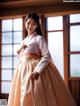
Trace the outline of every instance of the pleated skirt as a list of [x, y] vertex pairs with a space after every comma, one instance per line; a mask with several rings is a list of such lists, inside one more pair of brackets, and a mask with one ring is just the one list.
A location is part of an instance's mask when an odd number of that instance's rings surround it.
[[23, 56], [25, 57], [22, 57], [21, 61], [17, 66], [15, 70], [13, 79], [11, 88], [8, 100], [8, 106], [77, 106], [68, 88], [66, 88], [65, 84], [53, 62], [50, 61], [49, 63], [39, 76], [38, 79], [32, 80], [31, 80], [29, 76], [30, 76], [31, 72], [33, 72], [36, 66], [40, 60], [40, 58], [35, 58], [27, 59], [27, 57]]

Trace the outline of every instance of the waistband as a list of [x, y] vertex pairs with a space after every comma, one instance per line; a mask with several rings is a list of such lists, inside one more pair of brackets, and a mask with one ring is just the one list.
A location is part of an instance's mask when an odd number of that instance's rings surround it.
[[40, 59], [41, 57], [42, 56], [36, 53], [29, 53], [29, 54], [21, 56], [21, 58], [28, 59], [26, 60], [36, 59]]
[[39, 55], [35, 55], [37, 54], [33, 55], [35, 54], [31, 55], [27, 55], [26, 58], [29, 59], [34, 59], [32, 58], [37, 59], [42, 57]]

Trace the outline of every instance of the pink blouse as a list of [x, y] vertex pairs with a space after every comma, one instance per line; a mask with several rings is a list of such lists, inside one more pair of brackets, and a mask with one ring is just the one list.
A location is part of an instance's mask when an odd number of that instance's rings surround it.
[[47, 44], [44, 38], [45, 37], [43, 37], [39, 35], [29, 35], [31, 36], [27, 36], [21, 43], [21, 45], [26, 45], [27, 46], [23, 52], [24, 53], [22, 54], [27, 56], [27, 54], [32, 53], [33, 53], [41, 54], [41, 59], [37, 65], [34, 70], [35, 71], [39, 73], [41, 73], [48, 64], [50, 59], [51, 59], [51, 56], [48, 49]]

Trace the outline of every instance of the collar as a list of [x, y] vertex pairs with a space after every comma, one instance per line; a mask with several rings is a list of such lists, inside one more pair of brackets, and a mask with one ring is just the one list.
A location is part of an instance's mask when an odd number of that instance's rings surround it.
[[28, 39], [29, 37], [29, 39], [33, 37], [38, 33], [36, 31], [34, 32], [30, 35], [27, 36]]

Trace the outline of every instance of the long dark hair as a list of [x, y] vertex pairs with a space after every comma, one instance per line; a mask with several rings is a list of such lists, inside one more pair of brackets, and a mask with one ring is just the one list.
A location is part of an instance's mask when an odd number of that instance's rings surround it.
[[39, 16], [35, 13], [31, 13], [27, 15], [25, 19], [25, 23], [29, 18], [35, 19], [33, 20], [37, 23], [37, 27], [35, 31], [37, 31], [37, 35], [38, 34], [42, 36], [42, 33], [39, 20]]

